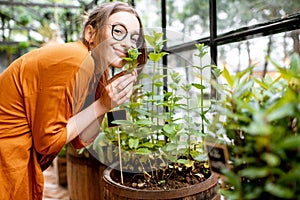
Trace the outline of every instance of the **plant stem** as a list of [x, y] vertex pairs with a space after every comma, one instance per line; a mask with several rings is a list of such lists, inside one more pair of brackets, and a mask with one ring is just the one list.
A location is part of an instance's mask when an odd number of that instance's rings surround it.
[[[203, 116], [204, 110], [204, 94], [203, 89], [204, 91], [203, 86], [200, 90], [200, 96], [201, 96], [200, 100], [201, 116], [201, 133], [205, 134], [204, 133], [204, 120]], [[203, 70], [201, 67], [200, 72], [200, 83], [202, 87], [203, 85]], [[200, 58], [200, 65], [202, 68], [202, 58]]]
[[121, 179], [121, 183], [124, 184], [123, 179], [122, 163], [121, 146], [121, 142], [120, 137], [119, 127], [117, 127], [118, 140], [118, 144], [119, 148], [118, 147], [119, 151], [119, 159], [120, 169]]
[[[190, 119], [190, 105], [189, 98], [190, 100], [189, 92], [190, 91], [186, 90], [186, 96], [187, 112], [187, 118], [188, 132], [190, 133], [191, 129], [190, 122], [191, 124]], [[188, 134], [188, 145], [189, 143], [188, 150], [188, 155], [190, 155], [191, 151], [191, 145], [190, 147], [191, 141], [191, 136], [192, 135]]]
[[[154, 62], [153, 69], [153, 75], [151, 83], [151, 120], [153, 123], [154, 125], [154, 92], [155, 94], [154, 89], [155, 91], [154, 79], [156, 72], [156, 62]], [[151, 137], [153, 145], [154, 143], [154, 138], [152, 133]], [[151, 133], [152, 131], [152, 125], [151, 127]], [[156, 53], [155, 51], [154, 53]], [[157, 135], [158, 137], [158, 134]]]

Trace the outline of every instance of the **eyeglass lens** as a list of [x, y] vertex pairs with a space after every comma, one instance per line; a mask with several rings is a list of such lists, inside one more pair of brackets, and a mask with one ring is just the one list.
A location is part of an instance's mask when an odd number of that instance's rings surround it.
[[[125, 26], [124, 26], [120, 24], [115, 24], [117, 25], [112, 25], [112, 35], [114, 39], [120, 41], [124, 40], [127, 36], [128, 35], [128, 31]], [[136, 48], [140, 48], [142, 44], [141, 40], [140, 39], [139, 34], [130, 34], [130, 40], [133, 46], [131, 47]]]

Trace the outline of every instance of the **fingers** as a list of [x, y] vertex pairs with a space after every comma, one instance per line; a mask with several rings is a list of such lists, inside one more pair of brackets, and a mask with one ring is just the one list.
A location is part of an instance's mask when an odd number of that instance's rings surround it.
[[127, 74], [117, 79], [112, 85], [114, 92], [114, 93], [117, 97], [123, 101], [125, 99], [129, 99], [130, 95], [131, 97], [134, 82], [136, 81], [136, 77], [130, 74]]
[[112, 77], [109, 81], [110, 83], [123, 76], [127, 74], [130, 74], [135, 77], [137, 77], [138, 74], [136, 69], [135, 68], [132, 72], [128, 73], [128, 71], [126, 70], [120, 72]]
[[122, 71], [112, 77], [109, 81], [110, 83], [114, 81], [120, 77], [128, 73], [126, 72], [128, 71]]
[[135, 71], [130, 72], [132, 73], [127, 73], [127, 71], [123, 71], [114, 76], [111, 80], [110, 84], [112, 85], [112, 89], [114, 90], [114, 93], [119, 93], [125, 89], [129, 84], [134, 83], [136, 82], [137, 78], [137, 72]]
[[136, 67], [131, 73], [133, 76], [137, 77], [138, 75]]
[[129, 99], [132, 93], [134, 83], [136, 80], [135, 72], [130, 73], [124, 72], [126, 73], [122, 72], [112, 78], [110, 84], [105, 87], [105, 91], [103, 95], [101, 96], [100, 101], [105, 107], [109, 109], [109, 110], [122, 104]]
[[119, 92], [118, 96], [119, 96], [117, 104], [120, 105], [122, 104], [129, 99], [132, 93], [133, 85], [133, 83], [132, 83], [128, 85], [120, 92]]

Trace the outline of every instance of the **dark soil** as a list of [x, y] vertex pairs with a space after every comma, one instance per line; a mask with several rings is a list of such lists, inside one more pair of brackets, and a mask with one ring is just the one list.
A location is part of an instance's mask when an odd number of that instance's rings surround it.
[[[123, 177], [124, 183], [123, 185], [130, 187], [139, 189], [154, 190], [167, 190], [176, 189], [196, 184], [205, 181], [211, 174], [209, 168], [205, 168], [204, 163], [196, 163], [195, 166], [188, 168], [184, 166], [178, 166], [170, 165], [170, 167], [166, 169], [160, 169], [156, 171], [143, 174], [123, 173]], [[121, 184], [120, 173], [116, 173], [114, 177], [112, 177], [115, 181]]]

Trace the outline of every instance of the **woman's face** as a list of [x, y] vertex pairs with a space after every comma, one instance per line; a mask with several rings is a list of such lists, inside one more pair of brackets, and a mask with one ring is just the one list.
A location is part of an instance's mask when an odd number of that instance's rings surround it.
[[123, 12], [118, 12], [113, 14], [109, 17], [107, 25], [105, 25], [106, 30], [105, 35], [106, 40], [97, 45], [97, 47], [93, 49], [94, 53], [98, 52], [101, 57], [101, 59], [105, 59], [106, 63], [110, 66], [118, 68], [122, 68], [126, 62], [123, 61], [123, 58], [127, 56], [127, 50], [132, 47], [135, 47], [135, 42], [139, 35], [139, 29], [140, 25], [138, 20], [135, 15], [128, 12], [121, 11]]

